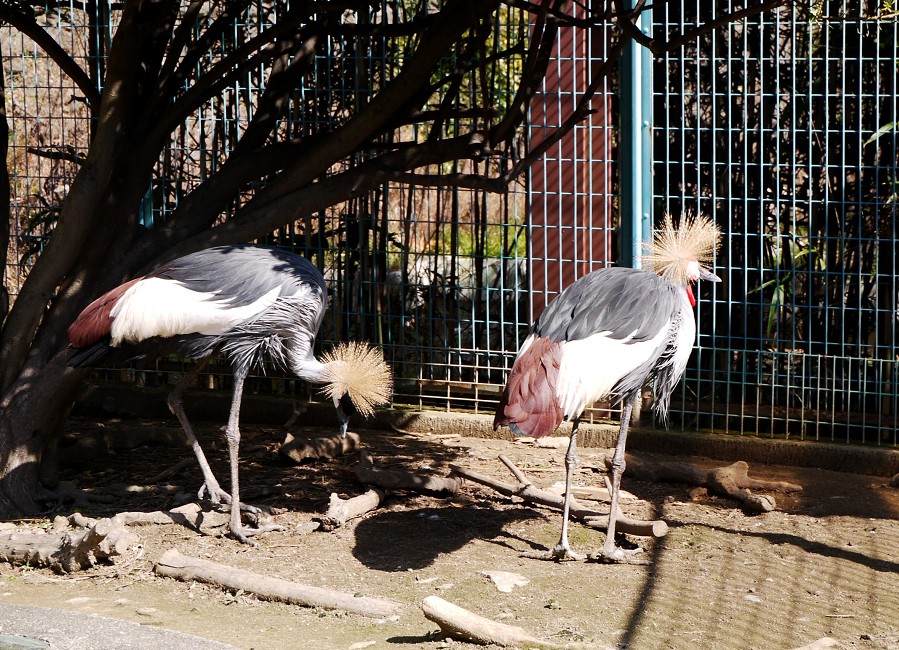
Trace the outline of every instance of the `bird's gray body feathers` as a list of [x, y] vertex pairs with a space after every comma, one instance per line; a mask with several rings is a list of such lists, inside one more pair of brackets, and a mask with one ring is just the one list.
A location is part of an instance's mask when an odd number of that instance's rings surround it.
[[292, 357], [309, 355], [327, 305], [327, 289], [323, 276], [313, 264], [304, 258], [275, 248], [245, 245], [205, 249], [184, 257], [154, 272], [151, 276], [177, 281], [191, 290], [227, 297], [227, 309], [251, 305], [260, 295], [278, 290], [274, 303], [218, 335], [183, 337], [181, 348], [188, 356], [201, 358], [221, 349], [234, 363], [250, 368], [260, 367], [266, 357], [286, 370], [290, 370]]
[[[311, 262], [294, 254], [271, 247], [248, 245], [233, 245], [205, 249], [170, 262], [150, 274], [114, 289], [92, 303], [69, 329], [69, 338], [75, 350], [67, 363], [74, 366], [86, 366], [179, 352], [190, 358], [202, 358], [219, 351], [226, 353], [232, 362], [246, 368], [258, 367], [266, 357], [289, 371], [295, 361], [312, 355], [312, 347], [327, 305], [327, 289], [321, 273]], [[117, 336], [116, 327], [124, 327], [126, 334]], [[156, 319], [150, 312], [155, 308], [160, 316]]]
[[214, 293], [227, 299], [229, 307], [238, 307], [253, 303], [262, 294], [278, 288], [280, 296], [290, 296], [305, 288], [317, 289], [323, 299], [327, 294], [325, 282], [319, 270], [305, 258], [276, 248], [251, 245], [234, 245], [209, 248], [187, 255], [165, 265], [147, 276], [174, 280], [197, 292]]
[[653, 339], [670, 319], [671, 314], [679, 309], [682, 303], [681, 293], [676, 286], [656, 275], [632, 268], [614, 267], [587, 274], [566, 288], [545, 310], [536, 321], [532, 332], [556, 342], [579, 340], [601, 332], [609, 332], [609, 337], [615, 339], [628, 339], [628, 344]]
[[652, 384], [657, 414], [666, 421], [669, 399], [685, 367], [695, 336], [695, 322], [685, 287], [676, 285], [657, 275], [637, 269], [615, 267], [598, 270], [580, 278], [564, 290], [537, 319], [528, 338], [522, 345], [498, 407], [493, 426], [507, 425], [519, 433], [538, 437], [550, 434], [564, 419], [575, 420], [594, 400], [608, 398], [615, 402], [627, 402], [634, 399], [645, 384]]

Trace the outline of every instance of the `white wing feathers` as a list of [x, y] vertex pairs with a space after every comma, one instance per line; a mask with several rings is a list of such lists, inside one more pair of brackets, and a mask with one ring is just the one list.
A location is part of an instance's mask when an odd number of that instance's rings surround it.
[[609, 396], [618, 381], [646, 362], [659, 348], [670, 332], [670, 321], [653, 339], [635, 343], [625, 339], [609, 339], [609, 332], [602, 332], [580, 340], [566, 341], [563, 346], [556, 395], [566, 420], [572, 420], [582, 414], [583, 410], [597, 400]]
[[137, 282], [122, 295], [110, 313], [113, 320], [110, 333], [112, 346], [116, 347], [124, 343], [135, 343], [153, 337], [168, 337], [176, 335], [197, 333], [207, 335], [221, 334], [237, 324], [257, 314], [273, 304], [278, 297], [279, 289], [274, 288], [252, 303], [238, 307], [228, 307], [229, 298], [218, 299], [214, 293], [192, 291], [176, 281], [152, 277]]

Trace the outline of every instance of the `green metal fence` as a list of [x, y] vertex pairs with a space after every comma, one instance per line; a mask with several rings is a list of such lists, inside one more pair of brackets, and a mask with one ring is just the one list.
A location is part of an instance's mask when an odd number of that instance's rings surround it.
[[[634, 85], [610, 78], [593, 100], [594, 113], [545, 155], [508, 194], [500, 196], [456, 188], [423, 190], [394, 185], [278, 230], [268, 241], [304, 252], [325, 272], [335, 298], [321, 335], [323, 344], [353, 336], [380, 342], [396, 374], [398, 404], [491, 412], [517, 349], [535, 315], [576, 276], [626, 259], [643, 233], [629, 228], [636, 215], [621, 190], [636, 183], [627, 160], [627, 131], [652, 134], [638, 218], [693, 210], [713, 216], [726, 233], [716, 267], [723, 284], [701, 288], [697, 348], [672, 409], [676, 426], [729, 432], [896, 445], [897, 369], [896, 193], [897, 189], [897, 21], [881, 6], [811, 2], [792, 5], [716, 29], [663, 56], [640, 56]], [[5, 27], [0, 30], [0, 48], [9, 116], [14, 248], [6, 263], [6, 282], [14, 291], [47, 234], [87, 144], [87, 115], [76, 90], [28, 40]], [[184, 191], [202, 181], [202, 170], [190, 162], [198, 155], [214, 164], [216, 147], [227, 147], [253, 105], [260, 81], [254, 74], [208, 105], [172, 146], [144, 200], [146, 226], [165, 219]], [[543, 91], [534, 99], [525, 147], [538, 144], [545, 129], [566, 119], [583, 93], [591, 71], [604, 59], [612, 36], [598, 29], [563, 31]], [[97, 23], [73, 23], [76, 12], [48, 12], [48, 22], [97, 76], [102, 72], [102, 50], [111, 32], [102, 19], [116, 20], [117, 5], [98, 3]], [[667, 2], [654, 7], [649, 31], [659, 43], [742, 6], [723, 4]], [[340, 71], [341, 86], [303, 88], [303, 101], [364, 102], [366, 76], [353, 69]], [[286, 378], [257, 378], [256, 388], [306, 397], [307, 388]], [[633, 116], [633, 95], [641, 93], [652, 123], [621, 131], [621, 115]], [[385, 70], [400, 53], [382, 51], [373, 43], [363, 58], [368, 70]], [[337, 69], [345, 43], [332, 43], [315, 62], [322, 69]], [[170, 382], [183, 366], [166, 360], [159, 374], [136, 375], [142, 381]], [[227, 373], [204, 375], [204, 386], [228, 383]], [[284, 134], [311, 128], [298, 113]], [[523, 29], [511, 18], [502, 28], [510, 40]], [[508, 92], [498, 77], [496, 93]]]
[[[718, 264], [724, 283], [702, 291], [708, 301], [700, 311], [698, 352], [684, 382], [680, 407], [686, 425], [728, 431], [896, 445], [897, 383], [897, 177], [897, 15], [877, 15], [887, 7], [869, 3], [832, 3], [795, 4], [712, 32], [655, 62], [655, 200], [657, 212], [697, 211], [712, 215], [727, 233]], [[656, 8], [656, 34], [670, 34], [713, 17], [713, 12], [739, 10], [735, 4], [668, 3]]]

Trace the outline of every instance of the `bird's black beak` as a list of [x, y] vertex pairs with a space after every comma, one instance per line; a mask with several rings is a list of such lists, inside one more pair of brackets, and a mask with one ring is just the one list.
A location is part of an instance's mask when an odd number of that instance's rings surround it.
[[356, 413], [356, 409], [348, 395], [346, 394], [340, 398], [335, 400], [335, 406], [339, 421], [341, 437], [345, 437], [348, 429], [350, 417]]
[[700, 268], [700, 272], [699, 279], [702, 280], [714, 282], [721, 282], [721, 278], [709, 271], [701, 267]]
[[338, 406], [337, 411], [341, 438], [345, 438], [347, 433], [348, 427], [349, 419]]

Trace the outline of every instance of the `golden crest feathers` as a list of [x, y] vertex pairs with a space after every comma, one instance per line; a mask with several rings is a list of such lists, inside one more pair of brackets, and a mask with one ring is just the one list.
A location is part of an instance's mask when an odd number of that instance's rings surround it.
[[388, 402], [392, 395], [392, 374], [380, 350], [365, 343], [351, 342], [339, 344], [322, 356], [321, 361], [325, 366], [325, 384], [322, 391], [332, 399], [347, 394], [360, 414], [367, 418], [373, 415], [375, 406]]
[[704, 266], [711, 263], [720, 243], [721, 235], [718, 225], [711, 219], [702, 215], [684, 215], [676, 225], [670, 214], [666, 214], [662, 227], [656, 233], [653, 241], [643, 258], [644, 269], [655, 273], [676, 284], [685, 284], [688, 279], [687, 265], [695, 260]]

